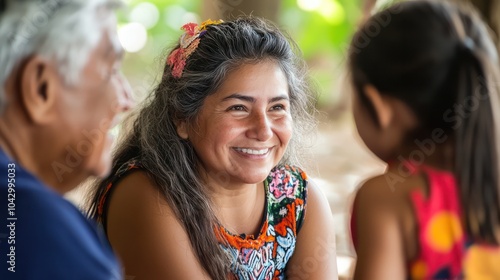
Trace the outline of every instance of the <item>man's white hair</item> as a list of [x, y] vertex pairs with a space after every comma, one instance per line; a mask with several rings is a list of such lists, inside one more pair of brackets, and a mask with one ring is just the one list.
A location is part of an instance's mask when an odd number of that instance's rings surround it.
[[0, 113], [6, 105], [5, 90], [5, 84], [6, 80], [21, 62], [26, 58], [32, 55], [39, 55], [56, 63], [60, 74], [68, 86], [76, 83], [83, 68], [88, 60], [89, 56], [101, 40], [105, 27], [115, 23], [112, 11], [122, 3], [117, 0], [0, 0]]

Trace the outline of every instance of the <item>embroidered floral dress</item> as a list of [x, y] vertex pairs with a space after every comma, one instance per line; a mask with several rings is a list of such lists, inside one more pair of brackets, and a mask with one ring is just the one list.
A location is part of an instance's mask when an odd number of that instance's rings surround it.
[[[300, 168], [289, 166], [281, 166], [272, 170], [264, 183], [266, 194], [265, 212], [260, 232], [257, 236], [232, 234], [222, 226], [216, 226], [213, 230], [220, 233], [219, 241], [220, 245], [231, 257], [231, 270], [233, 279], [250, 280], [285, 279], [286, 266], [295, 249], [297, 234], [304, 220], [307, 192], [307, 176]], [[140, 168], [138, 164], [134, 162], [124, 165], [117, 173], [114, 180], [108, 186], [100, 201], [98, 211], [98, 222], [102, 223], [105, 218], [107, 196], [117, 180], [130, 170]]]

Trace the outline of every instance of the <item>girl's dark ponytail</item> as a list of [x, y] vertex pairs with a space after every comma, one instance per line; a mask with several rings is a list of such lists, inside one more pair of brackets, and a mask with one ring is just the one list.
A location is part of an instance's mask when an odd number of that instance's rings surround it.
[[455, 151], [456, 177], [458, 182], [466, 232], [473, 240], [498, 245], [500, 240], [497, 233], [500, 226], [500, 204], [498, 170], [498, 154], [497, 145], [499, 140], [496, 135], [499, 124], [495, 121], [494, 110], [500, 109], [497, 99], [494, 95], [498, 94], [493, 85], [492, 75], [486, 75], [491, 68], [490, 63], [468, 36], [464, 41], [458, 43], [457, 50], [458, 67], [456, 104], [465, 110], [461, 124], [456, 126], [455, 137]]
[[[428, 137], [434, 128], [442, 129], [450, 139], [455, 148], [454, 169], [459, 189], [465, 232], [472, 240], [492, 244], [500, 244], [500, 184], [499, 180], [500, 168], [499, 160], [500, 144], [500, 109], [499, 92], [495, 84], [500, 83], [498, 54], [487, 28], [476, 11], [471, 7], [453, 4], [446, 1], [421, 0], [417, 1], [403, 1], [386, 10], [380, 12], [371, 17], [354, 36], [349, 55], [349, 64], [353, 85], [361, 99], [370, 111], [370, 104], [363, 96], [361, 89], [369, 83], [384, 94], [402, 101], [413, 111], [418, 118], [420, 125], [411, 137]], [[390, 22], [382, 26], [381, 23], [389, 16]], [[372, 27], [378, 27], [378, 32], [374, 35]]]

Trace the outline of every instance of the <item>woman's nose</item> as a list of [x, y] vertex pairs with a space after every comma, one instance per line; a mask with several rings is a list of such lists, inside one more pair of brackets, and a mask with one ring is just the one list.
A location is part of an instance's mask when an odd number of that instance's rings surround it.
[[250, 138], [255, 139], [259, 141], [265, 141], [269, 140], [272, 136], [273, 133], [271, 127], [271, 123], [268, 117], [265, 113], [259, 112], [253, 114], [255, 115], [251, 118], [250, 123], [250, 128], [247, 135]]

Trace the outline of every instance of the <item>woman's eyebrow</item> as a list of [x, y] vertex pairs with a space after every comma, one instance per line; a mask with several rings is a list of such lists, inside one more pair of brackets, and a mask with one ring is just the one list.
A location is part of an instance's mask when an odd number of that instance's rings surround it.
[[269, 103], [271, 103], [283, 100], [289, 101], [289, 99], [288, 95], [279, 95], [281, 96], [274, 97], [269, 99]]
[[[222, 101], [228, 101], [226, 100], [236, 99], [252, 103], [255, 103], [255, 98], [250, 96], [242, 95], [243, 94], [234, 93], [236, 94], [232, 94], [222, 99]], [[273, 97], [269, 99], [268, 103], [271, 103], [283, 100], [289, 101], [289, 97], [286, 95], [281, 95], [279, 96]]]
[[222, 99], [222, 101], [228, 101], [226, 100], [236, 99], [253, 103], [255, 102], [255, 98], [254, 98], [250, 96], [242, 95], [243, 94], [234, 93]]

